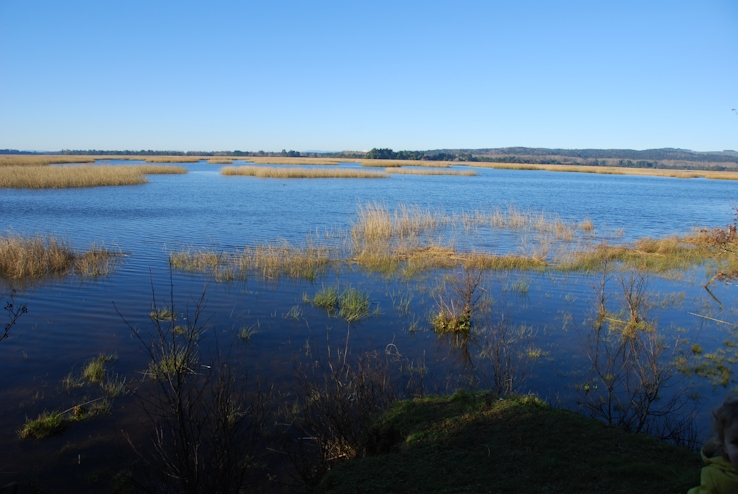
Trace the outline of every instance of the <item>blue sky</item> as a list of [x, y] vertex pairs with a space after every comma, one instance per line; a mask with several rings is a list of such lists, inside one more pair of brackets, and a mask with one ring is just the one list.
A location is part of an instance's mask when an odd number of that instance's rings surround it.
[[517, 146], [576, 148], [634, 148], [678, 147], [704, 151], [738, 148], [738, 82], [738, 1], [666, 1], [376, 1], [367, 2], [277, 1], [68, 1], [0, 0], [0, 148], [47, 150], [72, 149], [277, 150], [365, 150], [374, 147], [401, 149], [471, 148]]

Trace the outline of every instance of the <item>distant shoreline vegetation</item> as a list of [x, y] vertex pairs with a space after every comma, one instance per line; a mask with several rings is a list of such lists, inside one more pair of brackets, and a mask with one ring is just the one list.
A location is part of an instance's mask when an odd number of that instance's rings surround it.
[[419, 151], [406, 150], [396, 151], [389, 148], [374, 148], [367, 152], [358, 151], [325, 152], [313, 151], [303, 152], [284, 149], [280, 152], [250, 151], [195, 151], [155, 150], [64, 150], [53, 152], [34, 152], [11, 149], [0, 149], [0, 158], [10, 155], [27, 157], [32, 156], [37, 157], [54, 155], [63, 156], [90, 156], [129, 159], [136, 157], [169, 157], [181, 160], [185, 158], [193, 159], [264, 158], [285, 158], [290, 159], [319, 158], [327, 161], [340, 160], [387, 160], [411, 162], [446, 162], [548, 165], [568, 165], [655, 169], [727, 171], [738, 170], [738, 152], [733, 150], [709, 152], [697, 152], [685, 149], [667, 148], [642, 150], [620, 149], [562, 149], [515, 147], [506, 148], [450, 149]]

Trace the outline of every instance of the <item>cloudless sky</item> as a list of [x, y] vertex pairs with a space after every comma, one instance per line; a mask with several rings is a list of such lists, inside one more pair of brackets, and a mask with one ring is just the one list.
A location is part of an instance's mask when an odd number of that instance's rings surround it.
[[738, 4], [737, 0], [599, 1], [397, 1], [199, 1], [117, 0], [75, 1], [0, 0], [0, 147], [33, 150], [88, 149], [249, 150], [366, 150], [376, 146], [403, 149], [473, 148], [519, 146], [567, 148], [646, 148], [675, 147], [704, 151], [738, 148], [738, 83]]

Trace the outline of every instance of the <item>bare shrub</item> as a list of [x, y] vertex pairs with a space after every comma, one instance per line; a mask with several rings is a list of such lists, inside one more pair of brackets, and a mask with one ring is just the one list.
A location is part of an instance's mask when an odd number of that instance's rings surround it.
[[367, 353], [353, 359], [339, 351], [333, 359], [329, 349], [325, 361], [319, 358], [312, 367], [301, 366], [297, 368], [297, 380], [301, 391], [294, 406], [285, 412], [290, 427], [285, 432], [284, 448], [293, 465], [300, 481], [309, 486], [315, 486], [326, 472], [342, 461], [364, 455], [367, 435], [372, 417], [386, 409], [396, 398], [395, 387], [390, 376], [388, 357], [375, 353]]
[[[694, 402], [687, 388], [687, 381], [680, 373], [688, 354], [686, 339], [676, 337], [670, 340], [659, 330], [656, 320], [648, 315], [651, 306], [648, 275], [643, 271], [625, 271], [614, 273], [605, 270], [596, 289], [596, 305], [593, 316], [585, 329], [577, 328], [584, 353], [589, 363], [588, 378], [580, 388], [580, 406], [589, 414], [631, 432], [643, 432], [678, 444], [690, 446], [695, 444], [696, 433], [693, 427]], [[614, 282], [618, 291], [618, 311], [608, 309], [609, 285]]]
[[[148, 377], [137, 389], [135, 394], [145, 417], [143, 424], [150, 441], [148, 446], [141, 447], [131, 444], [144, 466], [142, 477], [135, 479], [136, 487], [146, 492], [209, 493], [240, 493], [255, 470], [255, 456], [268, 410], [269, 393], [262, 391], [257, 383], [255, 390], [249, 393], [245, 376], [232, 365], [233, 357], [230, 352], [222, 353], [217, 346], [211, 355], [204, 355], [200, 344], [205, 335], [201, 319], [205, 302], [204, 294], [196, 301], [194, 313], [187, 316], [186, 323], [175, 324], [174, 297], [170, 299], [171, 315], [168, 320], [151, 317], [153, 329], [145, 332], [129, 325], [149, 360]], [[152, 305], [157, 306], [155, 296]]]

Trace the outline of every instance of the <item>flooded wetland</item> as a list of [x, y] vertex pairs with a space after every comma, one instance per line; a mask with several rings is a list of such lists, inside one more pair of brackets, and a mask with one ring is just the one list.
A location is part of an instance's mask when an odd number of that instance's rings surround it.
[[[459, 389], [489, 389], [500, 395], [532, 393], [555, 406], [580, 411], [635, 432], [645, 432], [692, 448], [708, 432], [701, 428], [707, 411], [734, 385], [736, 309], [734, 287], [724, 282], [737, 263], [734, 234], [735, 181], [461, 166], [374, 169], [357, 163], [276, 164], [217, 160], [173, 163], [165, 173], [141, 161], [99, 160], [85, 169], [108, 165], [125, 173], [127, 185], [38, 187], [4, 184], [0, 166], [0, 267], [8, 337], [1, 340], [0, 483], [31, 482], [39, 488], [108, 492], [148, 458], [135, 453], [152, 442], [150, 423], [166, 423], [166, 408], [182, 398], [163, 390], [174, 376], [195, 374], [202, 393], [238, 384], [251, 402], [243, 432], [248, 435], [256, 427], [267, 438], [243, 455], [259, 455], [274, 478], [292, 473], [287, 458], [314, 453], [294, 449], [285, 438], [301, 435], [289, 422], [311, 424], [303, 410], [321, 403], [304, 399], [324, 383], [393, 382], [375, 395], [365, 410], [379, 410], [394, 398], [451, 393]], [[351, 454], [334, 443], [316, 448], [332, 458]], [[218, 410], [192, 410], [197, 417], [218, 414]], [[43, 167], [55, 175], [73, 165]], [[346, 400], [358, 404], [358, 390]]]

